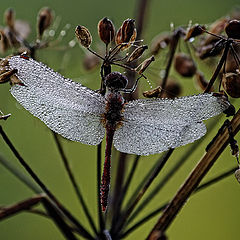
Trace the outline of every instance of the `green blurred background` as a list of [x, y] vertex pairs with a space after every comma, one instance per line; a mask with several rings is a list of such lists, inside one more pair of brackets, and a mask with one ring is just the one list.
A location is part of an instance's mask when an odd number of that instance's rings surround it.
[[[46, 184], [56, 195], [84, 224], [88, 228], [88, 224], [80, 217], [83, 216], [61, 161], [51, 134], [45, 125], [31, 115], [18, 104], [9, 93], [9, 85], [0, 85], [0, 109], [5, 113], [13, 114], [6, 122], [1, 121], [1, 124], [21, 154]], [[239, 204], [240, 195], [239, 186], [234, 176], [230, 176], [217, 184], [191, 197], [167, 232], [170, 240], [178, 239], [235, 240], [239, 239], [239, 217], [240, 213]], [[55, 10], [55, 16], [61, 16], [60, 30], [68, 23], [72, 24], [68, 33], [61, 43], [62, 47], [74, 37], [74, 27], [79, 24], [88, 27], [93, 36], [93, 48], [97, 48], [101, 44], [97, 36], [96, 25], [101, 18], [107, 16], [114, 21], [115, 26], [119, 27], [124, 18], [134, 18], [137, 1], [112, 1], [108, 0], [102, 1], [69, 1], [58, 0], [46, 1], [40, 0], [36, 1], [24, 0], [26, 1], [1, 0], [0, 15], [2, 19], [5, 10], [10, 7], [14, 8], [18, 19], [23, 19], [29, 21], [32, 27], [31, 40], [35, 37], [36, 16], [40, 8], [48, 6]], [[175, 26], [186, 25], [191, 20], [195, 23], [209, 23], [228, 13], [238, 4], [240, 0], [232, 0], [224, 1], [210, 0], [194, 1], [186, 0], [158, 1], [150, 1], [148, 12], [148, 20], [144, 28], [144, 42], [149, 43], [154, 36], [163, 31], [168, 31], [172, 22]], [[62, 139], [67, 156], [71, 161], [71, 165], [93, 216], [97, 220], [96, 214], [97, 208], [96, 201], [96, 147], [68, 141]], [[23, 213], [0, 222], [0, 239], [8, 240], [19, 239], [64, 239], [52, 222], [44, 218], [28, 213]], [[38, 59], [46, 63], [56, 70], [60, 70], [67, 77], [82, 81], [84, 85], [96, 90], [99, 86], [99, 75], [98, 70], [89, 73], [83, 70], [81, 62], [84, 54], [83, 50], [77, 46], [70, 50], [53, 49], [44, 50], [37, 54]], [[159, 206], [167, 200], [171, 198], [204, 152], [204, 148], [222, 123], [224, 118], [216, 122], [216, 127], [212, 134], [206, 136], [204, 141], [200, 144], [197, 152], [192, 155], [184, 166], [159, 194], [152, 201], [140, 215], [138, 219]], [[8, 205], [27, 198], [33, 196], [32, 192], [14, 177], [10, 172], [0, 165], [0, 205]], [[236, 165], [236, 160], [231, 156], [229, 147], [227, 148], [205, 179], [206, 180]], [[134, 191], [134, 187], [145, 174], [147, 169], [155, 163], [158, 155], [148, 157], [143, 157], [130, 190]], [[133, 234], [129, 235], [127, 239], [144, 239], [158, 218], [156, 217], [151, 221], [145, 224]], [[22, 168], [4, 142], [0, 138], [0, 153], [13, 164], [21, 170]], [[193, 86], [192, 81], [180, 79], [184, 88], [183, 95], [197, 93]], [[179, 148], [175, 151], [165, 170], [174, 164], [174, 159], [178, 159], [191, 145]], [[154, 181], [154, 187], [162, 176]], [[150, 87], [146, 84], [142, 84], [145, 89]], [[152, 82], [157, 81], [156, 77], [152, 77]], [[207, 71], [205, 75], [210, 76], [211, 72]], [[152, 67], [151, 72], [158, 71]], [[202, 72], [209, 69], [203, 67]], [[235, 106], [240, 106], [235, 100]], [[128, 162], [132, 163], [133, 157]], [[115, 165], [113, 161], [113, 172]]]

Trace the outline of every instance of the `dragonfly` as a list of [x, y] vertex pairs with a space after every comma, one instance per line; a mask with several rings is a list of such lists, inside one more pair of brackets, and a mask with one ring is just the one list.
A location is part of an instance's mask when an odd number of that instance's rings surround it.
[[107, 90], [104, 96], [97, 92], [69, 79], [64, 77], [47, 66], [23, 55], [8, 57], [8, 70], [13, 71], [22, 84], [14, 84], [11, 89], [11, 93], [23, 107], [46, 124], [50, 129], [68, 139], [90, 145], [96, 145], [100, 144], [106, 134], [106, 139], [105, 158], [100, 192], [102, 209], [104, 212], [108, 205], [108, 198], [110, 187], [110, 178], [111, 156], [112, 144], [118, 151], [130, 154], [143, 155], [155, 154], [193, 142], [205, 135], [206, 131], [205, 125], [203, 121], [221, 113], [229, 107], [230, 103], [224, 98], [215, 93], [208, 93], [171, 99], [140, 99], [126, 102], [122, 96], [122, 92], [131, 92], [132, 90], [127, 89], [127, 78], [122, 74], [118, 72], [113, 72], [107, 75], [104, 80]]

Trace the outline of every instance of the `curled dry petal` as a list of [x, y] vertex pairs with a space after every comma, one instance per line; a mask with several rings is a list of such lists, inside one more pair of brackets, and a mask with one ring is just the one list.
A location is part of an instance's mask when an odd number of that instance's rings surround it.
[[75, 34], [81, 45], [86, 48], [89, 48], [92, 42], [92, 37], [89, 31], [86, 27], [82, 26], [78, 25], [80, 26], [77, 26], [75, 30]]

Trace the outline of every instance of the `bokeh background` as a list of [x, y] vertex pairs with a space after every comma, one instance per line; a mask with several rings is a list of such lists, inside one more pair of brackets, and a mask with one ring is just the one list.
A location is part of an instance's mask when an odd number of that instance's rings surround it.
[[[6, 121], [0, 123], [21, 154], [45, 183], [56, 195], [84, 224], [88, 228], [87, 222], [82, 219], [83, 214], [79, 208], [78, 202], [65, 172], [51, 133], [46, 126], [21, 107], [9, 93], [9, 85], [0, 85], [0, 108], [5, 114], [9, 113], [13, 115]], [[188, 239], [223, 240], [228, 239], [235, 240], [239, 239], [239, 217], [240, 213], [239, 204], [240, 195], [239, 185], [233, 175], [191, 197], [167, 232], [169, 239], [174, 240]], [[69, 41], [74, 38], [74, 29], [76, 25], [83, 25], [88, 27], [93, 36], [93, 48], [98, 49], [101, 44], [97, 36], [96, 26], [99, 20], [106, 16], [113, 20], [115, 26], [119, 27], [122, 21], [127, 18], [134, 18], [137, 0], [133, 1], [126, 0], [118, 1], [107, 0], [103, 1], [88, 1], [58, 0], [46, 1], [42, 0], [32, 1], [1, 0], [0, 17], [0, 25], [4, 25], [3, 16], [5, 9], [11, 7], [15, 9], [18, 19], [23, 19], [30, 22], [32, 29], [29, 39], [35, 39], [36, 17], [39, 10], [45, 6], [49, 6], [55, 11], [55, 15], [61, 18], [59, 29], [63, 28], [67, 23], [72, 25], [59, 46], [66, 46]], [[145, 25], [143, 34], [144, 42], [148, 44], [154, 36], [163, 31], [169, 31], [171, 22], [176, 26], [188, 24], [190, 19], [194, 23], [210, 23], [218, 18], [227, 14], [238, 4], [240, 0], [211, 0], [194, 1], [186, 0], [180, 0], [164, 1], [152, 0], [149, 5], [147, 21]], [[71, 162], [72, 168], [93, 216], [97, 221], [96, 176], [96, 147], [73, 142], [62, 139], [65, 151]], [[68, 77], [81, 82], [90, 88], [95, 89], [99, 88], [99, 70], [87, 72], [82, 69], [82, 61], [85, 51], [77, 46], [71, 49], [56, 48], [43, 50], [37, 54], [37, 58]], [[26, 240], [35, 239], [64, 239], [58, 230], [52, 222], [42, 217], [27, 213], [22, 213], [0, 222], [0, 239], [9, 240], [22, 239]], [[176, 175], [167, 185], [151, 202], [141, 214], [138, 219], [151, 210], [156, 208], [172, 197], [204, 152], [205, 147], [224, 120], [216, 120], [216, 127], [212, 134], [206, 136], [203, 142], [199, 144], [198, 151], [194, 153]], [[0, 164], [0, 205], [8, 205], [27, 198], [33, 196], [32, 192]], [[236, 165], [236, 161], [231, 155], [228, 147], [204, 180], [208, 179]], [[145, 174], [147, 169], [155, 163], [159, 156], [155, 155], [150, 157], [143, 157], [130, 191], [133, 191], [134, 187]], [[145, 224], [133, 234], [129, 235], [127, 239], [144, 239], [158, 218], [158, 216]], [[0, 153], [10, 162], [24, 172], [7, 146], [0, 137]], [[184, 89], [182, 95], [198, 93], [191, 80], [179, 79]], [[166, 169], [174, 164], [174, 160], [179, 158], [191, 146], [187, 145], [175, 151], [170, 161], [166, 164]], [[157, 84], [157, 68], [150, 68], [152, 75], [152, 85]], [[207, 67], [203, 65], [201, 70], [210, 78], [211, 73]], [[141, 83], [145, 91], [149, 88], [148, 84]], [[160, 176], [154, 182], [154, 186], [162, 176]], [[234, 105], [239, 106], [238, 99]], [[133, 157], [128, 162], [132, 163]], [[115, 165], [113, 161], [113, 172]]]

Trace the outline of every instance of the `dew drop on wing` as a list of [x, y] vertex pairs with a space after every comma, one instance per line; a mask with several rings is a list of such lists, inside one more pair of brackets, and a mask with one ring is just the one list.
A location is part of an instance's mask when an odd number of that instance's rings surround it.
[[121, 128], [117, 129], [114, 136], [114, 145], [119, 151], [133, 154], [144, 155], [159, 153], [167, 150], [170, 148], [174, 148], [193, 142], [206, 134], [206, 127], [202, 121], [219, 114], [229, 107], [230, 104], [224, 99], [206, 93], [197, 95], [184, 97], [173, 99], [142, 99], [133, 101], [125, 104], [123, 115], [124, 120]]
[[81, 142], [87, 144], [95, 145], [100, 143], [104, 137], [105, 131], [100, 121], [101, 115], [104, 111], [105, 102], [102, 96], [87, 88], [78, 83], [74, 82], [70, 79], [65, 78], [43, 64], [36, 61], [30, 58], [29, 60], [24, 59], [19, 56], [14, 56], [9, 59], [9, 63], [10, 69], [18, 69], [17, 77], [23, 82], [25, 86], [16, 85], [11, 88], [11, 92], [12, 94], [22, 106], [45, 123], [49, 128], [68, 139]]

